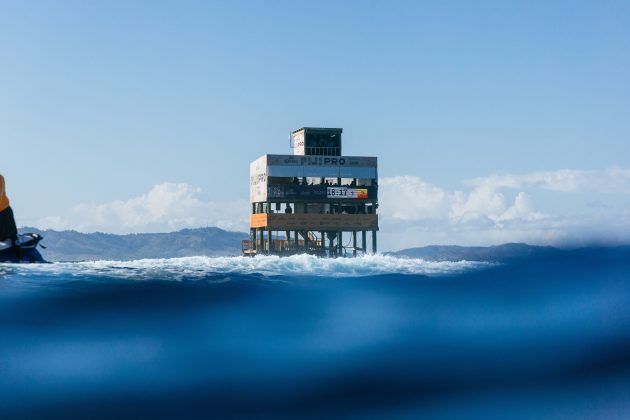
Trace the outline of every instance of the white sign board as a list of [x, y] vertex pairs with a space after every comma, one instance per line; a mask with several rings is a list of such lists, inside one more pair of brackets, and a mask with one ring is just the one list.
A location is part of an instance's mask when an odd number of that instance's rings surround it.
[[345, 198], [368, 199], [368, 189], [364, 188], [335, 187], [327, 187], [327, 198]]
[[267, 200], [267, 181], [268, 177], [267, 170], [267, 156], [265, 155], [250, 164], [250, 202], [254, 203], [257, 202], [263, 202]]
[[293, 135], [292, 136], [292, 143], [294, 151], [294, 155], [305, 155], [305, 132], [306, 131], [302, 130], [291, 134]]
[[271, 166], [302, 166], [306, 167], [311, 166], [324, 166], [344, 168], [349, 167], [368, 167], [377, 168], [377, 157], [339, 156], [306, 156], [284, 155], [268, 155], [268, 164]]

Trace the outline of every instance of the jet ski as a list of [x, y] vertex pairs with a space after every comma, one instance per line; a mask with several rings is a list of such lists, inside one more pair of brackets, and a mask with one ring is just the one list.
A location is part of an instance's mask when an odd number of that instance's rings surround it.
[[33, 233], [26, 233], [22, 234], [19, 234], [15, 243], [10, 239], [0, 241], [0, 263], [47, 263], [37, 249], [37, 246], [45, 247], [39, 243], [43, 238], [41, 235]]

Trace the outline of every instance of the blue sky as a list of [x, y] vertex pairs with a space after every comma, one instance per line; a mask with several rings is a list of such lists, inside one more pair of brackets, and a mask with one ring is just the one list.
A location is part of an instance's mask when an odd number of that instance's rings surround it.
[[[343, 126], [346, 154], [378, 155], [384, 185], [383, 232], [386, 248], [432, 243], [493, 243], [512, 240], [545, 243], [598, 240], [624, 241], [630, 238], [630, 5], [626, 2], [304, 2], [113, 2], [0, 2], [0, 166], [19, 225], [119, 232], [168, 230], [197, 225], [214, 225], [241, 230], [247, 214], [248, 163], [264, 153], [288, 153], [288, 131], [303, 126]], [[414, 214], [395, 215], [411, 201]], [[512, 181], [496, 184], [497, 175]], [[404, 237], [411, 228], [419, 231]]]

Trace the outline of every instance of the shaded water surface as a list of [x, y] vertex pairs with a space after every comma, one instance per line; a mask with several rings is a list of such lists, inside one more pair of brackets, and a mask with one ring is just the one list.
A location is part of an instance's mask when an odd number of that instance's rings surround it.
[[28, 266], [0, 265], [0, 411], [3, 417], [133, 417], [172, 418], [222, 417], [320, 417], [328, 415], [384, 418], [446, 417], [575, 418], [630, 417], [630, 248], [572, 250], [550, 256], [524, 258], [508, 264], [406, 260], [380, 256], [345, 260], [321, 260], [305, 256], [288, 258], [193, 258], [115, 262], [72, 263]]

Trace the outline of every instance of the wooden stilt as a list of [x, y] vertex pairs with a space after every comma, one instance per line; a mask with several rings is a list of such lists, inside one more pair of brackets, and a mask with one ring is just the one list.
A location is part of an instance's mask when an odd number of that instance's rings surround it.
[[377, 253], [377, 232], [378, 231], [374, 230], [372, 232], [372, 253], [375, 254]]
[[366, 231], [362, 231], [362, 250], [364, 254], [367, 252], [367, 244], [366, 237], [367, 239]]
[[321, 241], [320, 239], [321, 245], [321, 250], [322, 256], [325, 256], [326, 251], [325, 236], [325, 232], [320, 232]]
[[338, 256], [343, 256], [343, 234], [340, 230], [337, 235], [338, 241]]

